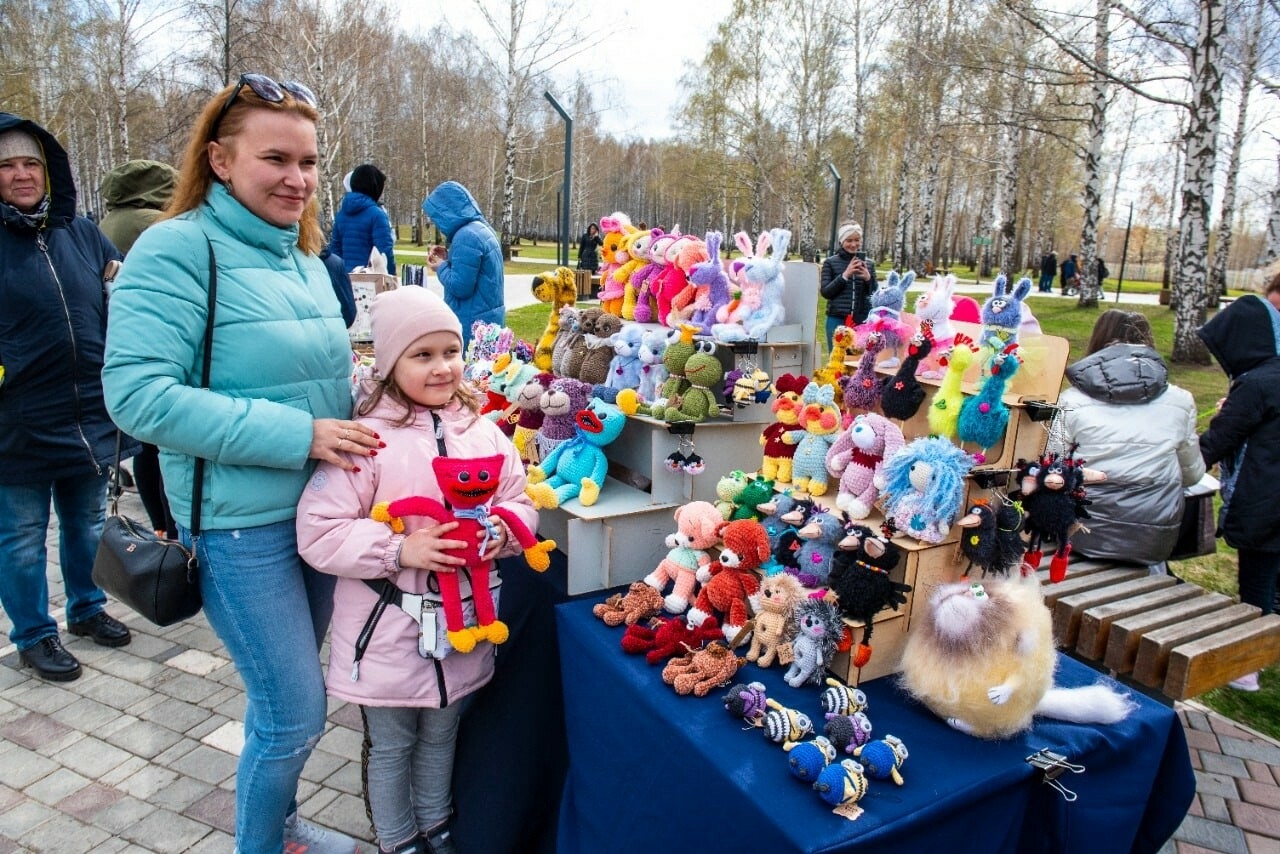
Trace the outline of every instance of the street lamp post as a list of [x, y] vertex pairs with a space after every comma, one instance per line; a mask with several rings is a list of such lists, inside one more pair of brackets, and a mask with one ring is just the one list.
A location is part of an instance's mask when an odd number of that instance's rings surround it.
[[565, 148], [563, 178], [561, 191], [563, 199], [560, 211], [560, 237], [558, 249], [558, 265], [569, 266], [569, 214], [571, 179], [573, 120], [548, 90], [543, 95], [565, 122]]
[[827, 166], [832, 176], [834, 183], [829, 246], [828, 255], [834, 255], [836, 250], [837, 232], [842, 178], [840, 174], [829, 160]]

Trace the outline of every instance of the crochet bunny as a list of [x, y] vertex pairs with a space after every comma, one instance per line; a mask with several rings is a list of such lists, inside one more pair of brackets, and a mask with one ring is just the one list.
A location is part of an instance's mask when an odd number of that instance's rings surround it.
[[980, 343], [994, 351], [998, 351], [1010, 344], [1017, 342], [1022, 319], [1022, 302], [1031, 292], [1032, 280], [1028, 277], [1024, 277], [1018, 281], [1011, 295], [1006, 293], [1007, 278], [1002, 272], [996, 278], [992, 297], [985, 302], [981, 310], [981, 317], [983, 325], [983, 339]]
[[887, 461], [905, 445], [905, 439], [901, 429], [891, 421], [875, 413], [865, 413], [855, 417], [850, 425], [839, 437], [827, 453], [826, 466], [831, 475], [839, 478], [836, 506], [855, 519], [867, 518], [884, 485], [884, 467]]
[[689, 279], [696, 289], [693, 304], [694, 310], [689, 322], [698, 327], [701, 335], [711, 334], [717, 312], [731, 301], [730, 280], [719, 255], [723, 234], [718, 231], [709, 231], [705, 236], [708, 259], [693, 266]]
[[914, 270], [909, 270], [900, 276], [896, 271], [890, 271], [885, 279], [871, 296], [871, 306], [866, 321], [857, 327], [857, 331], [864, 336], [872, 332], [879, 332], [884, 338], [886, 347], [892, 350], [894, 354], [892, 358], [885, 360], [884, 367], [888, 368], [897, 367], [901, 344], [910, 333], [910, 328], [902, 322], [901, 315], [905, 307], [906, 294], [916, 278]]
[[711, 559], [706, 550], [719, 543], [719, 532], [724, 520], [713, 504], [703, 501], [694, 501], [675, 509], [677, 531], [667, 536], [665, 543], [670, 550], [655, 570], [643, 579], [645, 583], [661, 591], [668, 582], [674, 582], [673, 589], [664, 601], [665, 608], [672, 614], [685, 613], [698, 585], [697, 574], [700, 569], [709, 566]]
[[[662, 322], [657, 306], [661, 285], [670, 263], [667, 257], [668, 249], [682, 236], [677, 230], [663, 234], [654, 239], [649, 248], [649, 256], [651, 263], [641, 272], [642, 280], [636, 284], [649, 295], [649, 306], [641, 310], [641, 301], [638, 300], [636, 320], [643, 323]], [[646, 310], [651, 314], [647, 317], [643, 316]]]
[[[716, 337], [723, 341], [763, 340], [770, 329], [785, 321], [785, 308], [783, 302], [785, 283], [783, 272], [792, 232], [786, 229], [770, 229], [768, 253], [764, 258], [758, 256], [748, 261], [744, 270], [743, 306], [749, 309], [741, 319], [741, 330], [734, 329], [732, 324], [718, 324], [712, 329]], [[747, 297], [752, 293], [758, 294], [752, 298]]]

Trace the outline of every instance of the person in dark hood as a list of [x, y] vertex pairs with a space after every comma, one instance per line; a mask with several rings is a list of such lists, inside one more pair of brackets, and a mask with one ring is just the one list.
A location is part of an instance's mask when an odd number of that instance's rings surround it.
[[1191, 393], [1168, 382], [1167, 366], [1154, 348], [1150, 324], [1142, 313], [1112, 309], [1102, 313], [1095, 323], [1086, 356], [1069, 367], [1066, 374], [1071, 386], [1060, 395], [1061, 423], [1066, 443], [1078, 443], [1078, 452], [1092, 468], [1106, 472], [1107, 480], [1088, 486], [1091, 520], [1072, 537], [1074, 550], [1083, 556], [1145, 564], [1156, 574], [1166, 573], [1164, 563], [1176, 545], [1184, 503], [1182, 489], [1199, 481], [1205, 471], [1196, 436], [1197, 407]]
[[328, 249], [330, 253], [343, 259], [346, 273], [368, 265], [372, 249], [376, 247], [386, 257], [388, 274], [395, 275], [394, 236], [387, 213], [379, 205], [386, 183], [386, 176], [373, 164], [361, 164], [350, 174], [350, 190], [344, 198], [334, 221], [333, 231]]
[[502, 251], [498, 238], [483, 216], [474, 198], [464, 186], [454, 181], [447, 181], [437, 186], [422, 203], [423, 210], [450, 242], [447, 253], [435, 246], [428, 257], [428, 263], [442, 285], [445, 301], [461, 320], [464, 337], [464, 351], [470, 340], [473, 322], [482, 321], [501, 325], [505, 323], [505, 301]]
[[[1277, 354], [1277, 329], [1270, 304], [1253, 294], [1234, 301], [1198, 330], [1198, 335], [1231, 380], [1227, 395], [1199, 443], [1206, 466], [1220, 465], [1223, 504], [1220, 511], [1218, 533], [1237, 552], [1240, 601], [1259, 607], [1263, 615], [1272, 613], [1280, 564], [1280, 519], [1270, 487], [1280, 476], [1280, 358]], [[1233, 688], [1248, 691], [1259, 690], [1257, 672], [1230, 683]]]
[[[90, 576], [105, 517], [109, 467], [115, 459], [117, 432], [105, 408], [101, 379], [106, 323], [105, 276], [110, 275], [120, 255], [93, 222], [76, 215], [76, 192], [66, 152], [53, 136], [34, 122], [0, 111], [0, 601], [12, 624], [10, 635], [22, 663], [49, 681], [72, 681], [81, 675], [81, 664], [61, 643], [57, 623], [49, 614], [46, 543], [51, 501], [58, 515], [60, 563], [65, 585], [67, 630], [107, 647], [130, 643], [130, 630], [105, 612], [106, 596]], [[121, 443], [122, 459], [137, 453], [138, 444], [126, 436]]]

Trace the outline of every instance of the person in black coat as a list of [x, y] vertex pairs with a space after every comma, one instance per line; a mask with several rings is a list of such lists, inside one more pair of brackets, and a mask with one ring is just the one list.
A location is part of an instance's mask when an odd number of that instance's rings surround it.
[[1050, 251], [1042, 257], [1040, 268], [1040, 276], [1038, 284], [1038, 291], [1042, 293], [1050, 293], [1058, 271], [1058, 263], [1055, 251]]
[[1061, 263], [1060, 270], [1063, 296], [1069, 296], [1079, 292], [1079, 277], [1078, 256], [1073, 253]]
[[603, 243], [597, 223], [590, 223], [585, 232], [580, 238], [578, 246], [579, 251], [577, 268], [581, 270], [588, 270], [594, 275], [598, 270], [600, 265], [598, 252]]
[[862, 227], [855, 223], [846, 223], [837, 230], [840, 247], [836, 253], [824, 260], [821, 273], [820, 293], [827, 300], [826, 317], [826, 337], [829, 350], [835, 329], [844, 324], [856, 325], [865, 321], [871, 307], [870, 296], [877, 288], [875, 267], [860, 250], [862, 242]]
[[[1277, 339], [1280, 335], [1280, 314], [1265, 300], [1249, 294], [1231, 303], [1198, 330], [1198, 335], [1232, 381], [1227, 395], [1199, 443], [1206, 465], [1220, 464], [1223, 504], [1219, 518], [1219, 535], [1237, 551], [1240, 601], [1258, 606], [1264, 615], [1272, 612], [1280, 566], [1280, 520], [1270, 488], [1280, 476], [1280, 358], [1277, 354]], [[1256, 672], [1230, 684], [1241, 690], [1259, 690]]]

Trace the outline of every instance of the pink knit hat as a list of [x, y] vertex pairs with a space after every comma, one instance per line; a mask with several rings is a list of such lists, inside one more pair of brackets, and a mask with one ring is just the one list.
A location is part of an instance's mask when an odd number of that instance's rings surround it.
[[374, 298], [370, 312], [375, 354], [375, 371], [382, 378], [391, 376], [396, 362], [409, 346], [420, 337], [429, 333], [441, 331], [452, 332], [462, 342], [462, 331], [459, 319], [438, 295], [423, 287], [410, 285], [396, 288], [379, 294]]

